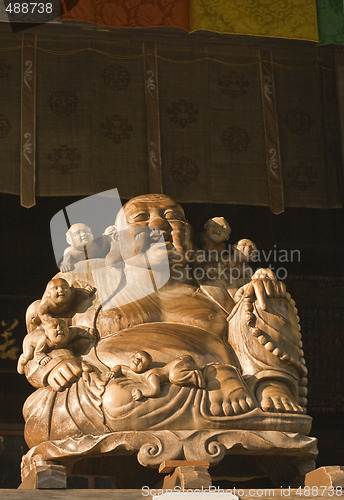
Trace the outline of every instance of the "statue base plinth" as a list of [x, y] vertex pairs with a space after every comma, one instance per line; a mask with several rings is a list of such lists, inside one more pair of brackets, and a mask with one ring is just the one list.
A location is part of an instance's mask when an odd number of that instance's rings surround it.
[[[222, 467], [222, 473], [230, 480], [248, 479], [254, 477], [269, 477], [277, 487], [285, 485], [293, 486], [295, 482], [299, 484], [307, 473], [315, 468], [314, 460], [317, 455], [317, 439], [300, 434], [277, 431], [199, 430], [170, 431], [166, 430], [152, 431], [136, 431], [114, 432], [98, 436], [88, 435], [77, 438], [68, 438], [64, 440], [44, 442], [31, 449], [22, 459], [22, 476], [23, 484], [33, 469], [37, 468], [37, 463], [44, 461], [50, 464], [61, 464], [65, 466], [67, 475], [73, 475], [80, 464], [92, 460], [92, 475], [109, 475], [97, 471], [97, 460], [103, 460], [107, 458], [137, 456], [137, 460], [141, 466], [157, 469], [166, 461], [199, 461], [207, 462], [211, 468]], [[230, 467], [226, 469], [225, 461], [236, 456], [235, 462], [247, 461], [255, 464], [251, 471], [246, 465], [241, 471], [235, 471]], [[208, 474], [198, 470], [204, 488], [209, 481]]]
[[339, 492], [341, 489], [340, 488], [344, 488], [344, 466], [324, 466], [317, 469], [306, 474], [305, 481], [305, 486], [314, 487], [326, 487], [339, 488]]
[[67, 489], [67, 477], [65, 467], [61, 465], [47, 463], [39, 465], [34, 463], [32, 467], [28, 474], [22, 482], [18, 489], [26, 490], [41, 489]]
[[159, 468], [159, 473], [169, 473], [164, 478], [163, 485], [163, 489], [174, 489], [177, 487], [182, 489], [197, 489], [203, 487], [203, 489], [209, 488], [212, 484], [211, 476], [208, 471], [209, 467], [209, 462], [203, 461], [171, 460], [173, 461], [166, 461], [161, 464]]

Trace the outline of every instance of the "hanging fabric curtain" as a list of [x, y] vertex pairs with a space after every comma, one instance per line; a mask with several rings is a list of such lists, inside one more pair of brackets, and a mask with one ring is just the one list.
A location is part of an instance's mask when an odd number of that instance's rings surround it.
[[71, 20], [89, 22], [104, 26], [124, 28], [133, 28], [176, 27], [188, 31], [189, 27], [189, 0], [140, 0], [128, 2], [124, 2], [121, 0], [79, 0], [71, 10], [65, 9], [65, 13], [61, 16], [61, 20]]
[[317, 0], [318, 23], [319, 29], [319, 45], [334, 44], [344, 44], [344, 0]]
[[220, 0], [190, 0], [190, 17], [191, 31], [206, 30], [221, 33], [236, 34], [315, 41], [318, 39], [316, 4], [315, 0], [290, 0], [279, 2], [272, 0]]
[[[296, 51], [294, 46], [261, 50], [254, 45], [219, 43], [186, 44], [174, 37], [147, 43], [114, 33], [99, 34], [96, 38], [80, 30], [61, 36], [55, 33], [37, 36], [36, 52], [37, 72], [37, 105], [21, 119], [22, 55], [26, 56], [20, 34], [4, 34], [0, 43], [0, 93], [2, 100], [0, 115], [0, 192], [20, 194], [21, 130], [23, 151], [31, 161], [26, 123], [36, 123], [36, 196], [85, 196], [117, 187], [122, 198], [130, 198], [143, 192], [162, 191], [183, 203], [227, 203], [245, 205], [270, 206], [275, 213], [283, 210], [283, 197], [285, 207], [338, 208], [342, 206], [340, 140], [340, 130], [336, 97], [335, 65], [332, 48], [311, 46]], [[30, 179], [35, 179], [31, 168]]]

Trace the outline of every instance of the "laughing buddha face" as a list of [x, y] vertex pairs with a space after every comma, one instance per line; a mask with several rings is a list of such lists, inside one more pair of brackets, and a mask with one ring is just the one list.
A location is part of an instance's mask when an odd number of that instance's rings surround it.
[[[190, 235], [190, 227], [186, 219], [182, 207], [166, 195], [153, 195], [135, 197], [124, 205], [116, 220], [117, 231], [121, 234], [128, 233], [129, 230], [131, 242], [135, 241], [135, 245], [140, 251], [145, 250], [150, 247], [153, 243], [159, 243], [163, 242], [169, 256], [175, 252], [184, 253], [191, 248]], [[141, 243], [136, 243], [141, 239]]]

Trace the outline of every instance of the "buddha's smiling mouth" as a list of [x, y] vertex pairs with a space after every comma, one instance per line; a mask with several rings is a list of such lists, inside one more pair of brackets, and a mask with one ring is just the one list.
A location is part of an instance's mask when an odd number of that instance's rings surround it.
[[159, 241], [162, 237], [166, 242], [170, 242], [171, 241], [171, 237], [170, 233], [159, 229], [152, 229], [149, 236], [151, 241]]

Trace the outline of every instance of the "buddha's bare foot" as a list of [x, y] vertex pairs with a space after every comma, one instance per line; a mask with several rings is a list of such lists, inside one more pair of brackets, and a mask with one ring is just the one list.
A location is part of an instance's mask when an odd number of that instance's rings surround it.
[[257, 398], [263, 411], [269, 412], [292, 413], [304, 413], [304, 409], [297, 403], [297, 399], [292, 395], [290, 389], [282, 382], [272, 381], [267, 383], [266, 383], [259, 387], [257, 393]]
[[206, 387], [209, 397], [209, 405], [210, 413], [215, 416], [231, 416], [246, 413], [256, 408], [256, 404], [244, 384], [235, 368], [229, 365], [224, 365], [220, 364], [207, 367], [206, 374]]
[[223, 411], [226, 416], [236, 415], [249, 412], [254, 409], [256, 405], [251, 397], [244, 387], [233, 390], [225, 399], [222, 404]]

